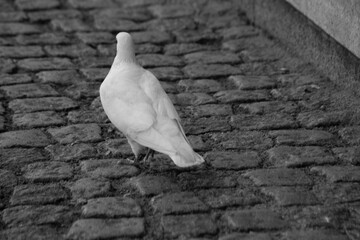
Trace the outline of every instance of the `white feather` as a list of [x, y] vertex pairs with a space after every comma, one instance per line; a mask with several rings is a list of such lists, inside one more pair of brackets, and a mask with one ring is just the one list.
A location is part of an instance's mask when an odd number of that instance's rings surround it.
[[[176, 165], [183, 167], [191, 166], [203, 163], [204, 159], [198, 154], [194, 152], [181, 126], [179, 116], [171, 101], [161, 86], [157, 78], [150, 72], [142, 68], [137, 62], [135, 56], [133, 43], [130, 35], [126, 33], [119, 33], [117, 36], [117, 54], [110, 70], [100, 88], [100, 95], [102, 104], [105, 111], [111, 122], [132, 141], [159, 152], [169, 155]], [[133, 152], [136, 156], [139, 153]]]

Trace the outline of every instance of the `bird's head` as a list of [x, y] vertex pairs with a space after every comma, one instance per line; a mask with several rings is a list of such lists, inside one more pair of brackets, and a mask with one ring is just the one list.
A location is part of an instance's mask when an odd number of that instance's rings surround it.
[[135, 55], [134, 43], [130, 34], [126, 32], [121, 32], [116, 35], [117, 43], [117, 52], [116, 57], [123, 61], [136, 62]]

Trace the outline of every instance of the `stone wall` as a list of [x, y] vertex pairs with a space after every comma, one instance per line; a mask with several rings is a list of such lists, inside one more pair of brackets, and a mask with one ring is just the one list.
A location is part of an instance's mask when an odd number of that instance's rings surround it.
[[360, 1], [356, 0], [338, 1], [340, 0], [285, 0], [288, 2], [306, 16], [327, 33], [348, 49], [358, 57], [360, 57]]

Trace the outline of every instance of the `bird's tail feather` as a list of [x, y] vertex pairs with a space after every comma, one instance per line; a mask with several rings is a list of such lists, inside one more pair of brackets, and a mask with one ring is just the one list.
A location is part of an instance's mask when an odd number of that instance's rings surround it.
[[169, 155], [176, 165], [180, 167], [187, 167], [200, 164], [204, 162], [204, 159], [198, 154], [194, 152], [188, 141], [177, 125], [174, 121], [166, 121], [160, 123], [158, 127], [162, 129], [151, 128], [146, 131], [137, 134], [137, 135], [134, 139], [135, 141], [144, 146], [151, 148], [156, 151]]

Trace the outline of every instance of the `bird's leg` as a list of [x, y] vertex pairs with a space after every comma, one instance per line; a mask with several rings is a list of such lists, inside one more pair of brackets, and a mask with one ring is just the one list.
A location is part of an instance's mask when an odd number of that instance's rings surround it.
[[127, 162], [128, 161], [132, 164], [138, 164], [140, 161], [143, 155], [140, 153], [143, 151], [144, 147], [139, 144], [131, 139], [131, 138], [126, 136], [129, 144], [130, 144], [132, 151], [134, 154], [134, 159], [131, 159], [127, 158]]
[[152, 149], [148, 148], [147, 152], [143, 160], [144, 162], [144, 163], [149, 159], [151, 158], [151, 160], [154, 156], [155, 151]]

